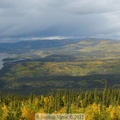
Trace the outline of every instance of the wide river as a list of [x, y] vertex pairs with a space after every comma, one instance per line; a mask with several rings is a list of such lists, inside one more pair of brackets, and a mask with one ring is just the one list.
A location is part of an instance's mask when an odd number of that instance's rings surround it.
[[0, 70], [3, 66], [3, 63], [5, 62], [1, 61], [5, 58], [13, 56], [12, 55], [4, 53], [0, 53]]

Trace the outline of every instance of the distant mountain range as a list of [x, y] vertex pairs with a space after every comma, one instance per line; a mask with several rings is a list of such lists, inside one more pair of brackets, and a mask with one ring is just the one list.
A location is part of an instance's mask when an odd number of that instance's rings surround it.
[[35, 56], [35, 55], [39, 57], [47, 57], [52, 55], [52, 57], [58, 55], [64, 55], [62, 56], [68, 55], [74, 57], [75, 57], [75, 59], [95, 59], [99, 58], [103, 59], [108, 58], [106, 59], [120, 58], [120, 54], [119, 56], [120, 50], [120, 41], [116, 40], [111, 40], [88, 38], [86, 39], [73, 39], [55, 40], [42, 40], [26, 41], [22, 41], [15, 43], [0, 43], [0, 52], [5, 52], [11, 54], [26, 54], [30, 56], [31, 57]]
[[27, 41], [22, 41], [14, 43], [0, 43], [0, 52], [15, 53], [22, 54], [23, 52], [26, 53], [30, 52], [32, 50], [38, 50], [50, 48], [58, 47], [70, 44], [73, 44], [79, 41], [79, 39], [75, 39], [74, 40], [72, 39], [71, 39], [67, 40], [69, 39], [66, 39], [62, 40], [35, 40], [31, 41], [33, 40]]

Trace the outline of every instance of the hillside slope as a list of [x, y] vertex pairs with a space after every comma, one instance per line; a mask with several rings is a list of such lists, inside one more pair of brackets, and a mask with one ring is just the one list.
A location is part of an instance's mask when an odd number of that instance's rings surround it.
[[[45, 51], [52, 54], [58, 54], [71, 55], [76, 57], [77, 60], [77, 57], [81, 59], [120, 59], [120, 41], [112, 40], [105, 40], [89, 39], [85, 39], [87, 40], [82, 40], [76, 43], [71, 44], [60, 47], [47, 50]], [[37, 50], [33, 52], [38, 55], [40, 55], [38, 54], [42, 51]]]
[[[31, 92], [37, 93], [38, 91], [41, 93], [45, 93], [50, 91], [53, 89], [73, 89], [78, 91], [80, 89], [92, 89], [96, 87], [100, 88], [98, 89], [103, 89], [106, 83], [109, 87], [116, 87], [116, 88], [120, 87], [120, 41], [107, 40], [87, 39], [85, 40], [78, 40], [80, 41], [70, 43], [70, 42], [60, 46], [49, 47], [45, 48], [44, 45], [42, 49], [38, 48], [34, 49], [34, 51], [30, 50], [29, 54], [28, 53], [24, 53], [24, 57], [23, 56], [23, 54], [19, 54], [19, 58], [8, 58], [3, 60], [7, 63], [4, 63], [4, 67], [0, 70], [0, 91], [2, 91], [6, 93], [11, 92], [19, 92], [23, 94], [27, 94]], [[25, 58], [25, 57], [30, 54], [34, 55], [30, 58]], [[35, 54], [38, 58], [34, 58]], [[23, 59], [18, 59], [22, 57]], [[51, 43], [52, 44], [53, 40]]]

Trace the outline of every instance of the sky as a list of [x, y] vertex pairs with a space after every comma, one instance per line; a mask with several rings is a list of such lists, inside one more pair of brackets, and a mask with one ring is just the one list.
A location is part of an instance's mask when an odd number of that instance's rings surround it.
[[120, 0], [0, 0], [0, 42], [6, 41], [10, 41], [11, 39], [9, 38], [17, 38], [21, 39], [28, 38], [32, 39], [39, 38], [58, 38], [81, 37], [90, 37], [111, 38], [119, 38], [120, 36]]

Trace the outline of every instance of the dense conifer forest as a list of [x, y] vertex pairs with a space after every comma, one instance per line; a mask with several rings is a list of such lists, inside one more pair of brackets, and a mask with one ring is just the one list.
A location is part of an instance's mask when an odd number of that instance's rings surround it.
[[97, 88], [92, 91], [84, 91], [80, 90], [79, 92], [75, 92], [74, 90], [66, 90], [62, 91], [60, 90], [54, 91], [54, 89], [51, 93], [51, 94], [38, 95], [30, 94], [29, 96], [25, 96], [18, 94], [11, 94], [4, 96], [1, 92], [0, 97], [0, 119], [3, 120], [33, 120], [35, 119], [35, 115], [36, 113], [43, 114], [49, 113], [51, 114], [55, 113], [56, 114], [60, 113], [61, 114], [66, 113], [73, 114], [78, 113], [78, 114], [82, 113], [85, 114], [85, 120], [119, 120], [120, 118], [120, 89], [114, 89], [105, 87], [102, 91], [99, 91]]

